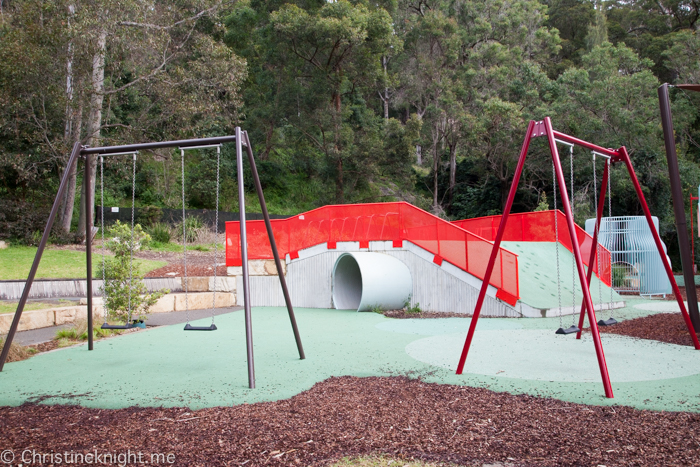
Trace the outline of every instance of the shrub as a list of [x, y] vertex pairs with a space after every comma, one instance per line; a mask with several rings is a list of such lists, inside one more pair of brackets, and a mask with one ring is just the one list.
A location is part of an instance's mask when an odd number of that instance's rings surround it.
[[[192, 216], [187, 216], [184, 223], [185, 227], [185, 235], [187, 243], [192, 243], [196, 242], [204, 228], [202, 221], [198, 217]], [[177, 237], [181, 240], [182, 236], [183, 226], [181, 221], [177, 226], [177, 230], [178, 234]]]
[[113, 259], [107, 259], [105, 265], [105, 283], [102, 288], [106, 296], [106, 311], [110, 319], [126, 323], [130, 319], [143, 319], [148, 315], [148, 311], [168, 290], [152, 293], [148, 292], [143, 281], [143, 275], [136, 272], [135, 268], [131, 268], [131, 247], [135, 252], [150, 241], [150, 236], [144, 232], [139, 224], [135, 225], [132, 235], [130, 227], [117, 221], [110, 230], [111, 239], [104, 245], [115, 255]]
[[161, 243], [169, 243], [171, 239], [171, 234], [170, 229], [168, 225], [164, 223], [159, 222], [152, 225], [148, 230], [149, 233], [153, 241]]

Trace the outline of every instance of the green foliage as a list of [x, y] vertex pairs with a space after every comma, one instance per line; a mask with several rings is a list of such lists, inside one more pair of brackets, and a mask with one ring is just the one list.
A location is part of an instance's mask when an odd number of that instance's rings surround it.
[[147, 227], [150, 227], [157, 223], [161, 221], [163, 216], [163, 212], [161, 208], [156, 206], [148, 205], [142, 207], [138, 209], [138, 217], [137, 221], [141, 224]]
[[413, 306], [411, 306], [409, 302], [407, 302], [404, 308], [406, 313], [413, 314], [418, 314], [422, 312], [421, 308], [419, 303], [417, 303]]
[[536, 212], [545, 211], [550, 210], [549, 204], [547, 200], [547, 196], [546, 192], [542, 191], [539, 197], [539, 202], [537, 206], [534, 210]]
[[[186, 243], [191, 243], [196, 242], [203, 230], [204, 230], [204, 226], [202, 222], [198, 217], [190, 215], [185, 218], [184, 225], [184, 235]], [[182, 241], [183, 233], [183, 222], [178, 223], [175, 228], [178, 237], [180, 241]]]
[[[88, 340], [88, 329], [86, 320], [77, 320], [71, 327], [60, 329], [56, 332], [55, 339], [59, 340], [80, 341]], [[97, 339], [108, 337], [115, 334], [117, 334], [121, 331], [115, 330], [110, 330], [102, 329], [98, 326], [93, 328], [93, 337]]]
[[170, 242], [171, 238], [171, 233], [170, 228], [166, 223], [157, 222], [149, 227], [148, 232], [153, 242], [156, 242], [166, 244]]
[[110, 231], [111, 239], [106, 243], [106, 247], [114, 254], [114, 258], [107, 258], [104, 265], [106, 279], [102, 289], [106, 296], [106, 312], [109, 319], [125, 323], [130, 319], [143, 319], [148, 315], [148, 311], [168, 290], [152, 293], [148, 292], [143, 281], [143, 275], [138, 273], [133, 266], [132, 252], [141, 248], [150, 241], [150, 236], [144, 232], [139, 224], [135, 225], [132, 231], [128, 224], [123, 224], [117, 221]]

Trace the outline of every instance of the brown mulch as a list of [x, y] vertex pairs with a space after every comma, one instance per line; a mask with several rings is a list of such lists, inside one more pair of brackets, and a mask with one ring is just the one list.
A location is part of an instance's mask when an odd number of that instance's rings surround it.
[[[165, 266], [147, 273], [145, 277], [184, 277], [184, 266], [180, 263], [170, 263]], [[187, 274], [188, 277], [198, 277], [213, 276], [215, 271], [213, 265], [190, 264], [188, 257]], [[227, 276], [227, 270], [226, 266], [218, 266], [216, 270], [217, 276]]]
[[444, 318], [449, 318], [453, 317], [462, 318], [471, 318], [471, 314], [468, 315], [463, 313], [443, 312], [431, 312], [423, 311], [419, 313], [409, 313], [404, 309], [399, 310], [391, 310], [382, 312], [383, 315], [390, 318], [403, 319], [421, 319]]
[[524, 395], [492, 392], [486, 389], [434, 384], [401, 377], [376, 377], [362, 378], [345, 376], [331, 378], [288, 400], [191, 411], [185, 408], [131, 408], [115, 410], [82, 408], [78, 406], [48, 406], [32, 404], [0, 408], [0, 447], [19, 453], [28, 448], [40, 453], [141, 452], [149, 460], [152, 453], [172, 453], [177, 466], [292, 465], [325, 465], [344, 456], [384, 454], [397, 458], [449, 462], [468, 465], [502, 462], [511, 465], [546, 466], [575, 465], [697, 465], [700, 454], [700, 414], [643, 411], [625, 407], [587, 406]]
[[693, 342], [681, 313], [661, 313], [639, 318], [622, 321], [612, 326], [599, 326], [600, 332], [622, 335], [643, 339], [650, 339], [673, 344], [682, 345], [693, 346]]
[[45, 352], [57, 349], [59, 347], [58, 342], [58, 340], [53, 340], [41, 343], [30, 345], [28, 347], [32, 348], [37, 350], [37, 352]]

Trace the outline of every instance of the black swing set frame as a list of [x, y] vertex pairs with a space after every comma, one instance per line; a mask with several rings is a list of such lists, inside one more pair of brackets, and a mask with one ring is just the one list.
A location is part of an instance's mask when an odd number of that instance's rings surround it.
[[[246, 151], [265, 223], [288, 313], [300, 358], [305, 359], [304, 352], [284, 274], [273, 232], [250, 142], [247, 132], [236, 126], [234, 135], [216, 137], [99, 147], [92, 148], [76, 142], [73, 148], [61, 181], [48, 219], [20, 299], [0, 357], [0, 373], [3, 370], [36, 274], [43, 253], [49, 238], [68, 180], [68, 175], [79, 159], [84, 161], [84, 186], [89, 186], [92, 156], [106, 156], [146, 150], [177, 147], [186, 149], [234, 142], [236, 147], [240, 224], [240, 233], [242, 264], [243, 290], [249, 388], [255, 388], [255, 378], [250, 297], [250, 285], [248, 265], [244, 186], [243, 181], [243, 149]], [[92, 241], [92, 231], [91, 190], [86, 190], [84, 198], [86, 218], [86, 229], [85, 234], [86, 256], [88, 339], [88, 350], [93, 351], [93, 326]]]

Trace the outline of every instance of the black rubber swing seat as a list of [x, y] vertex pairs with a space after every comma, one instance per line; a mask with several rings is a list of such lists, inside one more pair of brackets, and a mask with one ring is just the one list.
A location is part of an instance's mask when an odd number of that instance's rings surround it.
[[110, 330], [121, 330], [130, 329], [134, 327], [134, 325], [132, 324], [116, 325], [112, 325], [105, 323], [101, 326], [101, 329]]
[[566, 335], [580, 332], [580, 330], [577, 326], [573, 325], [572, 326], [566, 329], [562, 328], [559, 328], [556, 332], [556, 334]]
[[188, 322], [184, 328], [185, 331], [213, 331], [217, 330], [217, 328], [215, 324], [211, 324], [210, 326], [192, 326]]
[[611, 317], [607, 320], [599, 320], [597, 324], [600, 326], [611, 326], [619, 323], [618, 322], [618, 321]]

